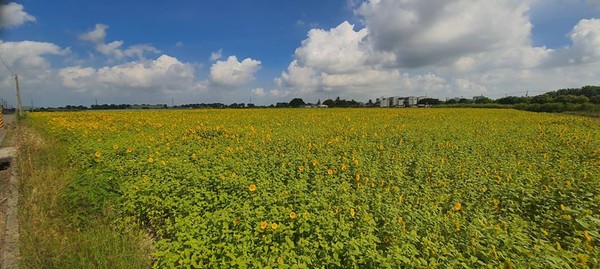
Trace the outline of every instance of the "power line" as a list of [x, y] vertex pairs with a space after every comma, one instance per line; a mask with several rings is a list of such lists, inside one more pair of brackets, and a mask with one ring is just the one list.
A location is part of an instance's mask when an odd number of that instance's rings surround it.
[[15, 74], [4, 60], [0, 55], [0, 60], [10, 73], [14, 76]]
[[18, 75], [13, 72], [12, 70], [4, 60], [1, 56], [0, 59], [0, 60], [7, 69], [15, 79], [16, 94], [17, 112], [17, 118], [16, 116], [17, 122], [22, 115], [21, 104], [20, 92], [19, 87]]

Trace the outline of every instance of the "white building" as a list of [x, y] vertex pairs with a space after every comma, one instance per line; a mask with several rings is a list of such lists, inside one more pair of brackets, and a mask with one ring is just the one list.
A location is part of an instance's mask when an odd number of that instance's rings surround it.
[[389, 107], [390, 105], [390, 98], [382, 97], [380, 99], [380, 107]]

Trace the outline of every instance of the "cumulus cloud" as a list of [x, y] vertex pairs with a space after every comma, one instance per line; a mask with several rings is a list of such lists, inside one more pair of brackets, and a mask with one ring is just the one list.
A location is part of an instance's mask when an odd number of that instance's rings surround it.
[[31, 41], [7, 42], [0, 41], [0, 51], [3, 52], [2, 56], [4, 60], [8, 65], [13, 67], [18, 70], [37, 70], [51, 67], [50, 66], [50, 62], [44, 57], [47, 55], [65, 55], [69, 53], [69, 49], [62, 49], [58, 46], [52, 43]]
[[265, 92], [264, 88], [254, 88], [256, 89], [252, 89], [251, 92], [253, 95], [260, 96], [264, 96], [265, 94]]
[[212, 85], [230, 88], [236, 88], [245, 84], [255, 79], [254, 75], [261, 67], [261, 62], [250, 58], [247, 58], [239, 62], [236, 56], [229, 56], [226, 61], [217, 61], [211, 66], [210, 73], [210, 81]]
[[529, 8], [528, 1], [513, 0], [505, 1], [486, 0], [478, 1], [459, 0], [438, 2], [433, 1], [408, 0], [404, 1], [386, 0], [372, 0], [363, 3], [355, 12], [363, 17], [369, 32], [371, 41], [377, 50], [394, 52], [397, 57], [397, 65], [405, 67], [418, 67], [431, 64], [439, 64], [445, 60], [458, 58], [470, 54], [498, 49], [518, 46], [529, 43], [530, 33], [532, 26], [527, 16], [527, 12]]
[[571, 46], [555, 50], [551, 54], [544, 63], [546, 67], [552, 67], [568, 65], [574, 65], [591, 63], [600, 61], [600, 19], [585, 19], [580, 21], [574, 27], [570, 33], [569, 36], [572, 42]]
[[103, 24], [96, 24], [94, 29], [80, 35], [79, 36], [79, 40], [87, 41], [95, 44], [96, 50], [102, 54], [117, 60], [134, 56], [140, 59], [144, 58], [145, 53], [160, 53], [160, 51], [152, 46], [145, 44], [134, 45], [124, 49], [122, 47], [125, 42], [121, 40], [113, 41], [109, 43], [105, 43], [105, 38], [106, 40], [108, 26]]
[[222, 58], [222, 49], [217, 50], [219, 51], [212, 52], [210, 57], [210, 61], [214, 61], [213, 62], [218, 60]]
[[35, 22], [36, 18], [24, 11], [23, 5], [16, 3], [12, 2], [5, 5], [0, 5], [0, 28], [4, 28], [17, 27], [24, 24], [28, 22]]
[[367, 35], [367, 30], [363, 29], [357, 32], [353, 30], [354, 26], [347, 22], [343, 22], [338, 26], [327, 31], [320, 29], [313, 29], [308, 32], [308, 38], [303, 41], [301, 46], [295, 52], [296, 58], [301, 65], [329, 72], [341, 73], [353, 71], [363, 65], [367, 59], [367, 49], [363, 48], [362, 41]]
[[106, 37], [106, 31], [108, 28], [108, 26], [103, 24], [96, 24], [94, 29], [87, 32], [83, 34], [79, 35], [79, 39], [82, 40], [91, 42], [97, 44], [103, 43]]
[[95, 88], [99, 86], [116, 88], [125, 90], [130, 89], [135, 89], [147, 92], [168, 91], [177, 91], [193, 89], [202, 89], [206, 87], [200, 83], [195, 81], [194, 69], [191, 64], [181, 62], [175, 58], [167, 55], [163, 55], [152, 61], [136, 62], [130, 62], [113, 66], [106, 66], [96, 69], [89, 67], [83, 67], [79, 66], [62, 68], [59, 72], [63, 85], [78, 91], [87, 91]]
[[293, 89], [299, 93], [308, 93], [313, 92], [321, 88], [321, 81], [320, 76], [314, 68], [308, 67], [300, 65], [297, 60], [294, 60], [288, 67], [286, 72], [282, 72], [281, 77], [275, 79], [275, 82], [278, 87], [287, 88]]
[[60, 69], [58, 73], [62, 80], [63, 85], [69, 88], [75, 89], [79, 91], [84, 91], [86, 87], [90, 85], [96, 74], [96, 70], [90, 67], [72, 66], [74, 67], [68, 67]]
[[347, 21], [329, 30], [319, 29], [310, 30], [307, 37], [295, 51], [294, 58], [286, 69], [279, 77], [274, 79], [275, 89], [271, 91], [273, 96], [284, 97], [291, 95], [308, 96], [318, 96], [338, 94], [350, 98], [369, 98], [379, 95], [419, 95], [428, 94], [440, 97], [491, 95], [510, 89], [542, 89], [549, 90], [559, 87], [569, 87], [599, 83], [593, 76], [600, 76], [600, 34], [600, 19], [581, 20], [568, 35], [573, 45], [558, 49], [532, 46], [532, 26], [529, 11], [532, 6], [538, 7], [547, 3], [537, 1], [453, 0], [441, 2], [430, 0], [370, 0], [362, 1], [354, 0], [349, 2], [363, 25], [357, 29]]
[[362, 97], [379, 92], [398, 88], [398, 83], [401, 76], [398, 70], [389, 69], [385, 67], [395, 58], [389, 54], [374, 51], [367, 39], [368, 33], [367, 29], [354, 30], [354, 26], [346, 21], [329, 30], [317, 29], [310, 30], [307, 37], [295, 51], [295, 58], [284, 72], [275, 81], [277, 88], [270, 92], [272, 96], [286, 97], [291, 95], [310, 96], [314, 97], [323, 94], [335, 94], [342, 93], [346, 95], [350, 94], [354, 97]]

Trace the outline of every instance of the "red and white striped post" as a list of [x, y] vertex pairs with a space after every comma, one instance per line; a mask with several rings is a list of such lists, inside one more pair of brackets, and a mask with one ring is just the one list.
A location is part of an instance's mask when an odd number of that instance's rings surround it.
[[0, 106], [0, 129], [3, 128], [4, 128], [3, 111], [3, 106]]

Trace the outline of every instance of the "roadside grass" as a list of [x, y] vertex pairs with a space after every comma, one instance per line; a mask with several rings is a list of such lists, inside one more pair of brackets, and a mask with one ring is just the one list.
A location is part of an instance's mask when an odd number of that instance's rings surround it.
[[141, 231], [130, 230], [111, 224], [110, 210], [99, 211], [93, 215], [85, 214], [85, 225], [73, 220], [83, 216], [77, 216], [81, 210], [80, 205], [72, 205], [65, 198], [64, 193], [70, 181], [76, 177], [77, 171], [70, 167], [67, 147], [60, 141], [49, 139], [35, 131], [25, 120], [15, 129], [14, 142], [18, 149], [18, 163], [21, 197], [19, 207], [21, 268], [151, 268], [151, 243]]

